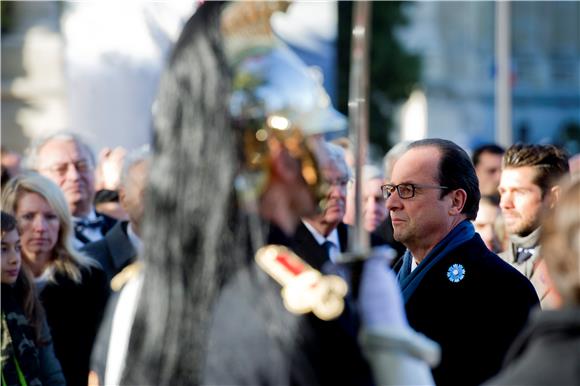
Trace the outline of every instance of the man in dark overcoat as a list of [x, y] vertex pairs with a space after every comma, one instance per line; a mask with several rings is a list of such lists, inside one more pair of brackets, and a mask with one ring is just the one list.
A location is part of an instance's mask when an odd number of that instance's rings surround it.
[[442, 351], [441, 364], [432, 371], [437, 385], [478, 385], [498, 372], [506, 351], [527, 320], [530, 310], [538, 306], [538, 298], [532, 286], [526, 278], [486, 248], [470, 221], [476, 217], [480, 195], [475, 170], [466, 152], [453, 142], [440, 139], [427, 139], [414, 142], [395, 165], [390, 183], [382, 187], [387, 203], [394, 231], [394, 237], [408, 248], [404, 257], [395, 268], [402, 291], [409, 323], [415, 329], [440, 344]]

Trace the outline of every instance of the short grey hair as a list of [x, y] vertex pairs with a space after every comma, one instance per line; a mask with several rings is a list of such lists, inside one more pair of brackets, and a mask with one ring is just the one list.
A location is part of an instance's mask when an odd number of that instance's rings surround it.
[[22, 164], [29, 170], [38, 170], [39, 167], [38, 162], [38, 156], [41, 148], [49, 142], [53, 140], [72, 141], [76, 143], [79, 147], [84, 149], [89, 156], [89, 160], [94, 168], [96, 165], [95, 155], [92, 149], [84, 139], [80, 135], [67, 131], [61, 131], [47, 135], [39, 137], [33, 140], [28, 148], [25, 152], [25, 157]]
[[152, 156], [152, 152], [150, 146], [146, 144], [132, 151], [125, 156], [121, 173], [120, 183], [125, 189], [127, 183], [131, 168], [135, 165], [143, 161], [147, 162], [151, 162]]
[[367, 164], [363, 166], [362, 171], [363, 181], [367, 181], [371, 180], [376, 179], [384, 180], [384, 174], [380, 167], [376, 165], [372, 164]]
[[352, 175], [351, 170], [346, 161], [345, 154], [345, 150], [340, 146], [330, 142], [325, 141], [324, 145], [328, 153], [328, 156], [330, 160], [335, 166], [343, 171], [346, 176], [350, 179]]
[[408, 150], [409, 146], [413, 141], [401, 141], [392, 147], [385, 155], [383, 159], [384, 176], [387, 181], [391, 179], [391, 176], [394, 165], [401, 156]]

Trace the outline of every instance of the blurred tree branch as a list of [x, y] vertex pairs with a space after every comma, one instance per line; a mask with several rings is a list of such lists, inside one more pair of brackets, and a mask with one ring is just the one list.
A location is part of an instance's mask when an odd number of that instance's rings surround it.
[[[407, 25], [408, 21], [403, 9], [405, 7], [412, 7], [414, 3], [386, 1], [387, 2], [373, 2], [372, 28], [370, 60], [369, 142], [380, 148], [384, 154], [391, 146], [388, 134], [393, 127], [393, 106], [407, 98], [419, 80], [421, 64], [419, 56], [406, 51], [397, 38], [396, 30]], [[348, 92], [352, 15], [352, 2], [338, 1], [339, 24], [337, 46], [338, 76], [337, 83], [338, 109], [348, 115]]]

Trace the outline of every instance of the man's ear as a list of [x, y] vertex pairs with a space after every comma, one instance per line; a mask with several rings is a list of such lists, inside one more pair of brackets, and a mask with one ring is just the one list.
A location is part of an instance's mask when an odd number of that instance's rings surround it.
[[558, 185], [556, 185], [551, 188], [548, 191], [545, 198], [543, 199], [547, 200], [547, 203], [550, 210], [554, 209], [554, 208], [559, 200], [561, 193], [561, 187]]
[[457, 215], [461, 213], [465, 205], [467, 197], [466, 191], [462, 189], [456, 189], [449, 193], [451, 200], [452, 205], [449, 211], [449, 215]]

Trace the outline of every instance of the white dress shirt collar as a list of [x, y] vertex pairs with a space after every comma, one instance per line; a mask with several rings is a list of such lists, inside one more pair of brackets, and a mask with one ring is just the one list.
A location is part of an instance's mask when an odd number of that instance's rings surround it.
[[333, 229], [327, 237], [324, 236], [319, 232], [310, 224], [306, 221], [302, 220], [303, 223], [313, 236], [319, 245], [323, 245], [327, 241], [331, 242], [332, 244], [329, 252], [329, 256], [332, 262], [336, 262], [336, 258], [340, 255], [341, 247], [338, 234], [337, 228]]
[[127, 235], [137, 254], [139, 257], [142, 253], [143, 245], [142, 241], [138, 235], [136, 235], [136, 234], [132, 228], [130, 221], [127, 226]]

